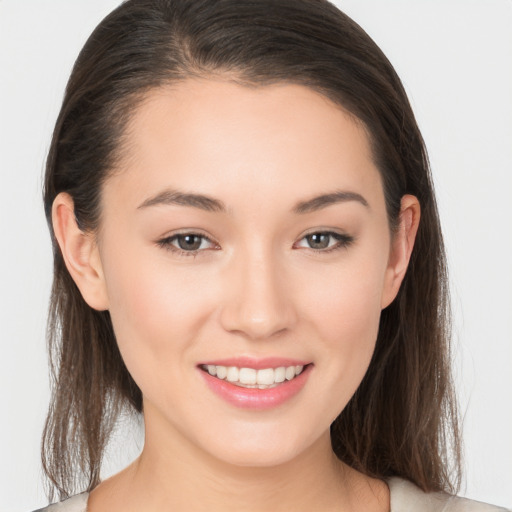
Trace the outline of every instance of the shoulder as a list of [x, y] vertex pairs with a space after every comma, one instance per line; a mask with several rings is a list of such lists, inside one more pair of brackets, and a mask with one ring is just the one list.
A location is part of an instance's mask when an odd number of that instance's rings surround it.
[[33, 512], [86, 512], [87, 507], [87, 503], [89, 494], [84, 492], [58, 503], [53, 504], [41, 509], [37, 510]]
[[390, 489], [391, 503], [391, 512], [499, 512], [511, 512], [507, 509], [459, 497], [444, 493], [426, 493], [410, 482], [399, 478], [391, 478], [387, 482]]
[[[390, 489], [391, 503], [391, 512], [512, 512], [508, 509], [498, 507], [480, 502], [454, 496], [444, 493], [425, 493], [413, 484], [405, 480], [398, 478], [392, 478], [387, 481]], [[86, 512], [88, 497], [88, 493], [83, 493], [58, 503], [33, 512]]]

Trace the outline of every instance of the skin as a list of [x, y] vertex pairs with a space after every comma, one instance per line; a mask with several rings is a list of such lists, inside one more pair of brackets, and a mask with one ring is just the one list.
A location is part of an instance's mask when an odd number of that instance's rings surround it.
[[[390, 234], [380, 175], [372, 160], [368, 139], [362, 126], [351, 116], [318, 93], [298, 85], [284, 84], [251, 88], [220, 80], [193, 80], [151, 92], [130, 121], [122, 164], [103, 186], [101, 226], [98, 233], [82, 233], [75, 224], [71, 197], [60, 193], [53, 206], [54, 229], [69, 270], [90, 307], [110, 311], [118, 343], [128, 369], [143, 392], [146, 436], [143, 452], [130, 467], [99, 485], [90, 495], [88, 511], [220, 510], [225, 511], [344, 510], [389, 511], [389, 492], [386, 483], [366, 477], [338, 461], [330, 448], [329, 426], [351, 398], [367, 370], [374, 349], [380, 313], [395, 298], [407, 267], [420, 217], [419, 203], [412, 195], [403, 197], [399, 230]], [[282, 405], [264, 411], [244, 410], [227, 403], [207, 388], [196, 366], [203, 361], [235, 356], [292, 357], [314, 364], [303, 390]], [[208, 211], [192, 206], [147, 203], [169, 189], [208, 196], [224, 203], [225, 211]], [[360, 195], [364, 200], [339, 201], [305, 213], [293, 211], [298, 203], [339, 190]], [[193, 255], [179, 252], [176, 234], [193, 232], [205, 237]], [[348, 237], [343, 244], [331, 236], [326, 249], [311, 246], [306, 234], [332, 232]]]

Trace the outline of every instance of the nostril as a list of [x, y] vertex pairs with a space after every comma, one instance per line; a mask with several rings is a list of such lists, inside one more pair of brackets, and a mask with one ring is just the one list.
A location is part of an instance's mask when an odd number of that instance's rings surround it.
[[298, 317], [295, 310], [293, 299], [289, 292], [288, 281], [283, 272], [278, 273], [275, 265], [267, 258], [263, 263], [260, 259], [257, 264], [245, 261], [243, 271], [231, 276], [230, 284], [225, 291], [224, 299], [220, 304], [220, 321], [224, 330], [231, 333], [241, 334], [250, 339], [267, 339], [278, 334], [282, 334], [294, 326]]

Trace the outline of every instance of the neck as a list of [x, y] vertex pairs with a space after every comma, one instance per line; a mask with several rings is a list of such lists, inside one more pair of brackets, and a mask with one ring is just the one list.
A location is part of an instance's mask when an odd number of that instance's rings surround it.
[[178, 434], [163, 435], [161, 423], [153, 421], [146, 415], [146, 436], [144, 448], [138, 459], [124, 471], [101, 484], [91, 493], [88, 512], [141, 510], [156, 512], [167, 510], [187, 511], [212, 510], [247, 512], [270, 510], [277, 512], [286, 511], [348, 511], [358, 509], [372, 511], [387, 510], [389, 499], [386, 484], [368, 478], [340, 462], [332, 452], [329, 433], [325, 433], [308, 448], [292, 459], [272, 466], [258, 467], [234, 465], [214, 457]]
[[147, 436], [143, 452], [134, 466], [134, 478], [141, 482], [148, 496], [161, 496], [156, 505], [168, 505], [164, 507], [156, 506], [154, 510], [196, 510], [251, 511], [271, 510], [275, 511], [304, 510], [318, 510], [318, 501], [325, 502], [332, 498], [343, 499], [346, 467], [338, 461], [331, 451], [329, 435], [323, 435], [309, 450], [293, 460], [269, 467], [238, 466], [217, 459], [199, 450], [194, 446], [188, 446], [186, 441], [168, 446], [164, 452], [160, 443], [156, 444]]

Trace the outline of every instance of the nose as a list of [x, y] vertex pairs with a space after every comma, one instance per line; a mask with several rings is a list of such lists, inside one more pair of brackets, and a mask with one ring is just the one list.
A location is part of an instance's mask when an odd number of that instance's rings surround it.
[[225, 298], [220, 317], [221, 323], [224, 329], [230, 332], [240, 334], [251, 339], [266, 339], [290, 329], [296, 324], [297, 316], [289, 286], [287, 286], [286, 276], [277, 260], [268, 254], [250, 255], [245, 254], [231, 264], [224, 293]]

